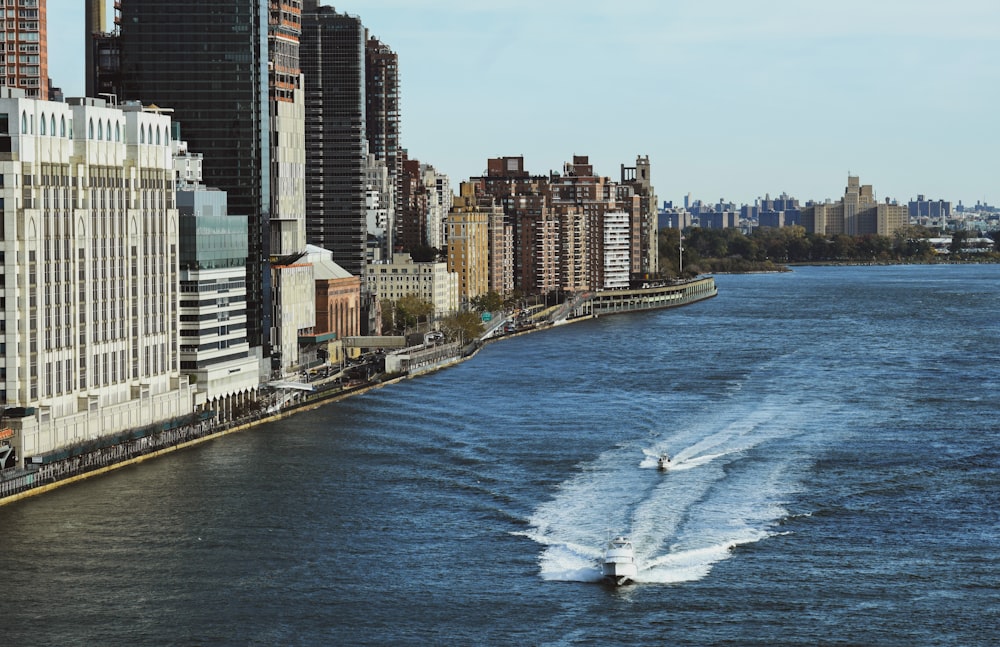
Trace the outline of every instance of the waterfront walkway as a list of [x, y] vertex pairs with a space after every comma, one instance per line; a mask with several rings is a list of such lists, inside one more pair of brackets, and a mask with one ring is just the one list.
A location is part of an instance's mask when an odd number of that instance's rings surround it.
[[474, 342], [463, 347], [455, 343], [443, 345], [431, 354], [413, 358], [417, 360], [400, 372], [392, 374], [378, 373], [362, 381], [343, 383], [345, 370], [315, 382], [311, 391], [297, 389], [294, 397], [283, 399], [280, 408], [266, 408], [266, 403], [257, 411], [233, 420], [222, 422], [194, 415], [189, 422], [154, 433], [128, 437], [121, 442], [98, 448], [88, 447], [71, 448], [58, 460], [48, 464], [30, 465], [25, 469], [9, 469], [0, 474], [0, 506], [65, 485], [255, 426], [264, 422], [278, 420], [303, 410], [311, 409], [399, 381], [452, 366], [471, 358], [487, 343], [508, 337], [530, 333], [564, 323], [583, 320], [605, 314], [692, 303], [715, 295], [715, 283], [711, 278], [687, 283], [693, 294], [652, 304], [635, 298], [635, 291], [614, 296], [615, 308], [602, 312], [593, 305], [601, 293], [586, 293], [532, 317], [512, 318], [518, 323], [512, 327], [500, 326], [500, 335], [493, 328]]

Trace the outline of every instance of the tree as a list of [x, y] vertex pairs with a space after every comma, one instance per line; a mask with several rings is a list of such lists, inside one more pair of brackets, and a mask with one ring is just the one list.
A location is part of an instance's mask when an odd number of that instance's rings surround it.
[[658, 230], [658, 243], [659, 265], [661, 273], [668, 278], [673, 278], [679, 276], [680, 272], [679, 264], [680, 262], [680, 252], [679, 248], [681, 241], [681, 232], [675, 228], [664, 227]]
[[433, 303], [423, 300], [414, 293], [401, 297], [396, 303], [386, 299], [381, 300], [382, 324], [383, 331], [390, 331], [397, 334], [404, 332], [407, 327], [415, 326], [422, 321], [427, 321], [429, 317], [434, 311]]
[[526, 298], [525, 293], [520, 289], [516, 288], [507, 294], [503, 301], [503, 307], [507, 309], [514, 309], [520, 306]]
[[433, 303], [424, 300], [415, 294], [409, 294], [402, 297], [396, 302], [397, 314], [397, 318], [402, 320], [404, 325], [408, 327], [417, 325], [422, 320], [426, 321], [429, 316], [434, 312], [434, 307]]
[[966, 246], [966, 241], [969, 237], [968, 231], [962, 230], [955, 230], [953, 234], [952, 241], [949, 246], [950, 253], [954, 256], [960, 255]]
[[996, 230], [988, 233], [987, 236], [994, 241], [994, 252], [1000, 252], [1000, 230]]
[[844, 260], [854, 259], [856, 254], [856, 248], [855, 239], [850, 236], [843, 234], [838, 234], [831, 239], [830, 252], [831, 259]]
[[470, 304], [475, 311], [480, 312], [493, 312], [501, 310], [504, 305], [504, 299], [496, 291], [491, 291], [486, 294], [474, 297], [470, 300]]
[[413, 261], [416, 262], [433, 262], [437, 260], [441, 254], [440, 250], [426, 245], [422, 245], [413, 247], [408, 250]]
[[483, 324], [479, 314], [472, 312], [462, 312], [445, 317], [439, 322], [441, 330], [449, 341], [463, 341], [467, 342], [477, 338], [484, 332]]

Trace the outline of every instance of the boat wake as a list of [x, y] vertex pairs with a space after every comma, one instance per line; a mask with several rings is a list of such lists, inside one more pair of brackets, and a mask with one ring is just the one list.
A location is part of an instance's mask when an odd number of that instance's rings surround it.
[[[600, 552], [610, 528], [627, 534], [634, 544], [638, 573], [636, 583], [676, 583], [702, 579], [710, 573], [713, 565], [732, 556], [734, 547], [761, 541], [779, 532], [778, 525], [789, 514], [783, 505], [798, 489], [802, 473], [812, 462], [809, 425], [817, 425], [818, 413], [805, 401], [795, 403], [776, 396], [771, 403], [754, 403], [750, 414], [736, 407], [655, 441], [652, 447], [635, 446], [648, 443], [648, 435], [605, 452], [561, 484], [554, 498], [537, 507], [529, 520], [530, 529], [522, 534], [543, 546], [539, 557], [540, 575], [545, 580], [593, 582], [601, 579]], [[671, 451], [670, 469], [654, 473], [659, 455]]]

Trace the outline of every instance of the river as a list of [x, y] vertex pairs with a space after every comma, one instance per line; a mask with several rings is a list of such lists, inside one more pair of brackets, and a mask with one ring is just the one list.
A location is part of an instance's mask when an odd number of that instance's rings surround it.
[[[492, 344], [465, 363], [0, 508], [0, 560], [5, 581], [0, 644], [13, 645], [994, 645], [1000, 621], [1000, 424], [996, 413], [1000, 379], [1000, 266], [945, 266], [807, 267], [780, 274], [718, 276], [719, 297], [687, 307], [590, 320]], [[609, 532], [631, 535], [640, 565], [639, 583], [616, 589], [598, 583], [597, 559]], [[671, 471], [659, 473], [654, 457], [665, 450], [674, 458]]]

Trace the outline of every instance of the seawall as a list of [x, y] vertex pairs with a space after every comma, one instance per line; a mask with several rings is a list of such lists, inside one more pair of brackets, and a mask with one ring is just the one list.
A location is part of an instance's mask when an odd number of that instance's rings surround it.
[[313, 409], [398, 382], [445, 369], [471, 359], [484, 345], [509, 337], [532, 333], [551, 328], [554, 324], [575, 322], [607, 315], [683, 306], [717, 296], [717, 290], [712, 276], [676, 285], [651, 285], [630, 290], [602, 291], [585, 293], [562, 309], [558, 320], [490, 338], [466, 348], [466, 352], [423, 366], [411, 372], [382, 379], [349, 390], [320, 391], [273, 414], [238, 422], [229, 427], [206, 433], [179, 434], [177, 440], [159, 448], [140, 449], [138, 455], [125, 454], [121, 459], [107, 464], [89, 464], [76, 471], [59, 469], [21, 475], [16, 478], [22, 482], [16, 487], [5, 487], [7, 491], [18, 490], [0, 497], [0, 506], [50, 491], [57, 488], [101, 475], [200, 444], [229, 434], [246, 430], [263, 423], [284, 419], [302, 411]]

